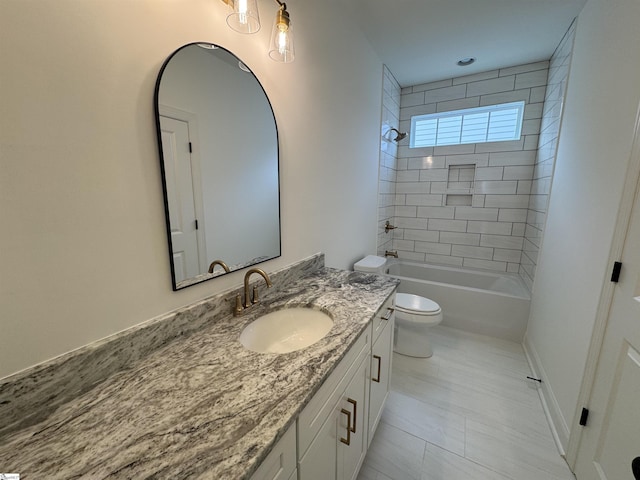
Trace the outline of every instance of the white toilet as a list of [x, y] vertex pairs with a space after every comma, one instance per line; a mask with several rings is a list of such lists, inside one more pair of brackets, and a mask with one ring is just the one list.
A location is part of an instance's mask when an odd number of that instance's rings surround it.
[[[443, 320], [442, 310], [437, 303], [429, 299], [416, 295], [404, 293], [396, 293], [396, 324], [394, 340], [394, 352], [414, 357], [429, 358], [434, 354], [428, 337], [428, 328], [438, 324]], [[369, 255], [354, 264], [354, 270], [371, 273], [385, 274], [386, 259], [378, 256]]]

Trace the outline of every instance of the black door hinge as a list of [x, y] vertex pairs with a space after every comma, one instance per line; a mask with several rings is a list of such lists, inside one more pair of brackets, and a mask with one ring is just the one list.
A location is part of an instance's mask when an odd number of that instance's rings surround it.
[[190, 141], [189, 144], [189, 152], [192, 153], [193, 151], [192, 147], [192, 143]]
[[195, 228], [197, 231], [199, 227], [198, 225], [198, 221], [196, 218], [195, 223]]
[[589, 413], [589, 411], [587, 408], [583, 408], [581, 414], [580, 418], [579, 425], [584, 426], [586, 426]]
[[622, 264], [621, 262], [614, 262], [613, 270], [612, 273], [611, 278], [611, 282], [613, 282], [617, 283], [619, 280]]

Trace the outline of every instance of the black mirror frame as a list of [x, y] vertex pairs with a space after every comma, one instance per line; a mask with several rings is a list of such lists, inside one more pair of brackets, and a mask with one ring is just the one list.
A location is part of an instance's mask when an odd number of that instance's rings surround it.
[[247, 64], [235, 54], [222, 46], [208, 42], [191, 42], [180, 47], [170, 54], [163, 63], [158, 74], [154, 90], [154, 108], [161, 176], [162, 184], [166, 231], [172, 287], [174, 292], [221, 276], [278, 258], [282, 255], [282, 235], [281, 228], [282, 224], [280, 180], [280, 147], [278, 127], [272, 103], [262, 84], [252, 70], [247, 71], [253, 76], [263, 92], [273, 116], [276, 136], [278, 191], [278, 217], [279, 233], [278, 255], [253, 262], [251, 261], [239, 268], [213, 276], [202, 274], [198, 277], [194, 277], [187, 285], [177, 286], [175, 268], [173, 260], [173, 247], [171, 237], [170, 215], [169, 208], [165, 166], [161, 135], [159, 95], [161, 81], [166, 68], [174, 56], [184, 49], [194, 45], [212, 45], [232, 55], [246, 66]]

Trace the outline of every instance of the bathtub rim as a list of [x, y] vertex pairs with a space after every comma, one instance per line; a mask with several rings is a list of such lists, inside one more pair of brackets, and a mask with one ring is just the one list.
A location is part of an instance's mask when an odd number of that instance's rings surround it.
[[[405, 259], [392, 258], [387, 260], [387, 262], [384, 266], [384, 275], [403, 280], [414, 281], [428, 283], [455, 288], [487, 293], [502, 296], [527, 300], [531, 301], [531, 293], [526, 284], [518, 274], [509, 272], [502, 272], [470, 267], [460, 267], [452, 265], [446, 265], [423, 262]], [[479, 274], [494, 277], [505, 277], [515, 280], [520, 286], [524, 295], [517, 295], [494, 290], [490, 290], [449, 283], [440, 282], [398, 275], [394, 275], [387, 273], [390, 265], [402, 264], [426, 268], [432, 268], [438, 270], [454, 271], [464, 273]]]

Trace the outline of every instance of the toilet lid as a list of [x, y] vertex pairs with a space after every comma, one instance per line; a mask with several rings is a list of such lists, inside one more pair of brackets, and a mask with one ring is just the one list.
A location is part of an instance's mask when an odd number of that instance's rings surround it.
[[396, 293], [396, 307], [400, 309], [408, 312], [426, 315], [434, 315], [440, 313], [441, 309], [437, 303], [429, 299], [417, 295], [402, 293]]

